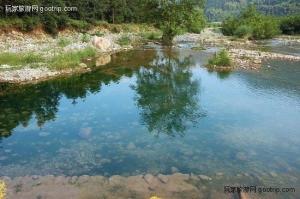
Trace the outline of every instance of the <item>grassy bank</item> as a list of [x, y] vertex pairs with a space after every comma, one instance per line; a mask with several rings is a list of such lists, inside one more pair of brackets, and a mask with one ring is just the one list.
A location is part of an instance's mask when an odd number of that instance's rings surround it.
[[97, 54], [95, 49], [91, 47], [88, 47], [82, 50], [60, 53], [52, 57], [46, 58], [41, 56], [41, 55], [30, 52], [26, 53], [10, 53], [6, 52], [4, 53], [0, 53], [0, 65], [8, 65], [14, 68], [18, 68], [22, 67], [26, 65], [31, 67], [35, 67], [36, 66], [40, 63], [44, 63], [50, 69], [54, 69], [58, 70], [62, 69], [75, 67], [79, 65], [84, 59], [93, 57]]
[[13, 53], [3, 52], [5, 53], [0, 53], [0, 65], [4, 65], [17, 66], [27, 64], [34, 64], [38, 63], [46, 61], [45, 60], [45, 59], [37, 54], [31, 52], [25, 53]]
[[78, 66], [83, 60], [84, 59], [88, 58], [95, 57], [96, 53], [96, 51], [94, 48], [88, 47], [84, 49], [79, 51], [71, 52], [64, 53], [57, 55], [50, 59], [50, 65], [49, 63], [50, 68], [59, 69], [69, 68]]

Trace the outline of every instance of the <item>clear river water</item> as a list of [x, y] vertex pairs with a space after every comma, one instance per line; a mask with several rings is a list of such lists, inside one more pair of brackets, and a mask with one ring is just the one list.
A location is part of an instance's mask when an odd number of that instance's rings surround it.
[[115, 54], [104, 58], [110, 62], [92, 72], [55, 79], [36, 84], [19, 86], [6, 84], [0, 84], [0, 145], [0, 176], [51, 175], [103, 175], [108, 176], [117, 174], [126, 176], [150, 173], [159, 173], [168, 174], [176, 172], [210, 175], [220, 174], [226, 176], [228, 181], [238, 176], [245, 176], [243, 183], [250, 181], [266, 184], [277, 184], [299, 188], [300, 180], [300, 70], [299, 62], [275, 61], [265, 61], [260, 71], [236, 71], [229, 73], [210, 72], [204, 66], [214, 50], [196, 51], [189, 49], [165, 49], [158, 46], [154, 48], [144, 48]]

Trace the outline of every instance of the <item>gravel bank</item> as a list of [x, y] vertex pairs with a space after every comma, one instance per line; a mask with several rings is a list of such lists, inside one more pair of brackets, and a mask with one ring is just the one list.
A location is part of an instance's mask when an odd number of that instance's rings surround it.
[[[48, 61], [51, 57], [70, 52], [75, 52], [89, 48], [94, 48], [99, 55], [106, 53], [112, 53], [133, 48], [131, 45], [123, 46], [119, 45], [117, 41], [125, 34], [121, 33], [116, 34], [107, 32], [100, 37], [109, 42], [109, 47], [100, 50], [92, 44], [92, 39], [96, 36], [92, 29], [91, 32], [85, 34], [72, 31], [61, 32], [56, 38], [54, 38], [42, 32], [36, 31], [31, 34], [25, 34], [16, 31], [0, 34], [0, 53], [34, 53]], [[90, 71], [91, 69], [87, 67], [84, 63], [80, 63], [79, 65], [72, 68], [59, 70], [48, 67], [47, 62], [45, 63], [38, 63], [34, 65], [28, 65], [18, 66], [6, 64], [0, 64], [0, 82], [21, 83], [30, 83], [44, 80], [58, 76], [80, 72]], [[126, 36], [129, 37], [132, 42], [135, 42], [141, 38], [138, 35], [126, 33]]]
[[[233, 197], [232, 194], [224, 193], [223, 186], [216, 186], [211, 184], [214, 182], [218, 182], [221, 178], [216, 176], [212, 178], [202, 175], [194, 175], [178, 173], [175, 173], [171, 175], [165, 175], [159, 174], [155, 176], [151, 174], [133, 176], [125, 177], [117, 175], [109, 177], [99, 176], [89, 176], [85, 175], [77, 177], [77, 176], [68, 177], [64, 176], [54, 176], [50, 175], [46, 176], [28, 176], [11, 179], [7, 177], [2, 177], [7, 186], [7, 199], [31, 199], [35, 198], [48, 199], [61, 199], [68, 198], [77, 199], [100, 198], [118, 199], [131, 198], [147, 199], [155, 196], [162, 199], [176, 199], [191, 198], [199, 199], [214, 198], [220, 198], [229, 199]], [[246, 199], [248, 198], [245, 194], [241, 199]]]

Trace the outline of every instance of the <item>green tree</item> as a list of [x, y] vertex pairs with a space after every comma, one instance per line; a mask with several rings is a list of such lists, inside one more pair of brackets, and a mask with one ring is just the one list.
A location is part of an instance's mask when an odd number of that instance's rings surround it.
[[156, 2], [150, 1], [152, 6], [155, 5], [158, 7], [153, 8], [157, 18], [156, 22], [162, 30], [163, 34], [162, 38], [164, 43], [168, 44], [172, 44], [172, 39], [177, 35], [184, 32], [189, 31], [189, 28], [199, 33], [204, 26], [204, 17], [200, 10], [204, 7], [203, 1], [189, 0], [159, 0]]
[[222, 30], [223, 34], [227, 35], [231, 35], [239, 37], [244, 37], [246, 36], [251, 39], [267, 39], [271, 38], [280, 33], [279, 24], [278, 20], [275, 17], [269, 16], [264, 15], [258, 12], [254, 6], [250, 6], [242, 12], [239, 16], [235, 17], [231, 17], [225, 20], [222, 25]]

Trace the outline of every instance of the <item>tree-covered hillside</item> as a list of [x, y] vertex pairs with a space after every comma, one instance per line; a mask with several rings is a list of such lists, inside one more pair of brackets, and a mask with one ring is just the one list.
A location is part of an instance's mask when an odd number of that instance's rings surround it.
[[265, 14], [280, 16], [291, 15], [300, 13], [300, 0], [207, 0], [206, 7], [205, 11], [207, 16], [210, 21], [221, 21], [231, 15], [237, 15], [240, 11], [246, 7], [251, 4], [255, 5], [259, 11]]

